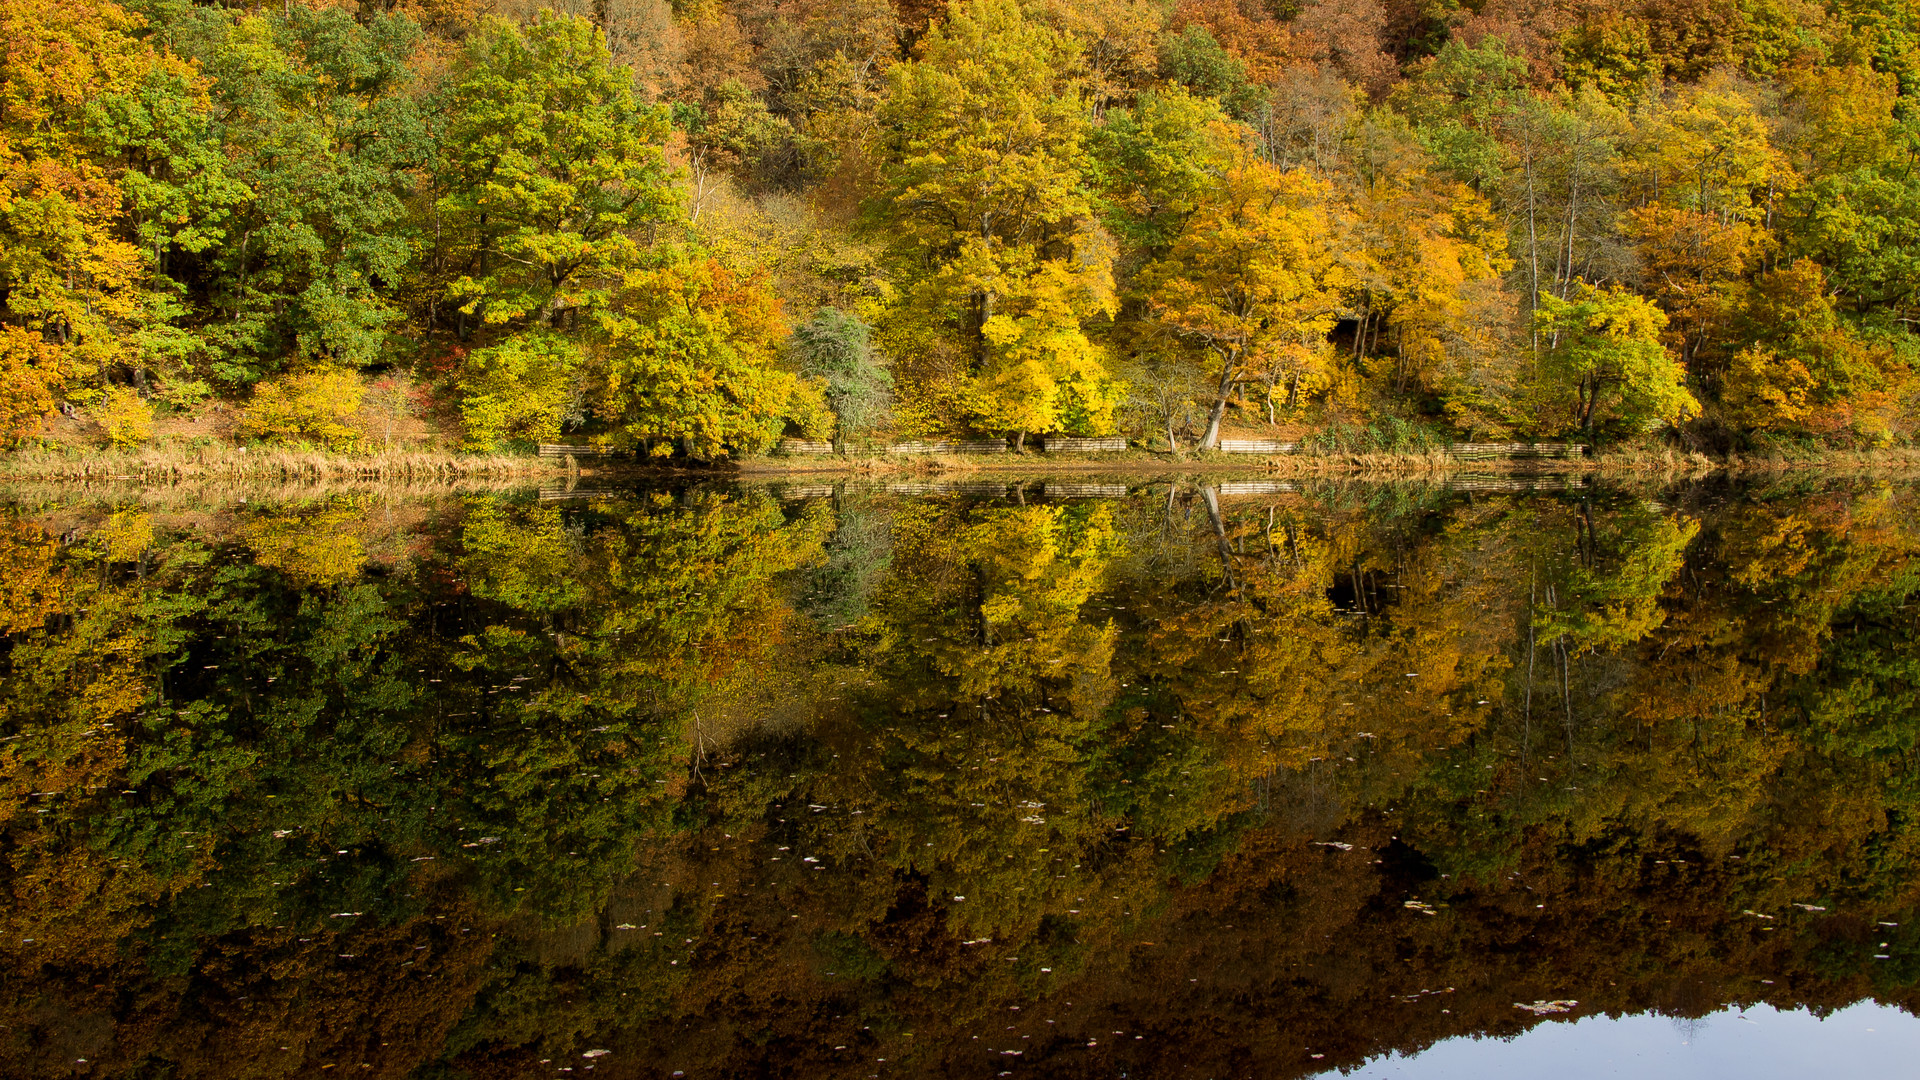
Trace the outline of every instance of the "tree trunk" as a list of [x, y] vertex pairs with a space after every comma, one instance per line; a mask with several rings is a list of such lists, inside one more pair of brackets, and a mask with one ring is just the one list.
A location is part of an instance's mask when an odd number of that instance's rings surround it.
[[[1573, 277], [1575, 245], [1577, 233], [1577, 210], [1579, 195], [1578, 175], [1577, 170], [1571, 182], [1566, 230], [1567, 234], [1564, 249], [1565, 254], [1564, 267], [1556, 265], [1556, 275], [1561, 278], [1559, 286], [1559, 296], [1564, 302]], [[1560, 253], [1556, 251], [1556, 263], [1560, 263]]]
[[1221, 425], [1228, 397], [1235, 383], [1235, 365], [1230, 359], [1223, 362], [1223, 368], [1214, 401], [1210, 409], [1206, 431], [1199, 445], [1199, 449], [1206, 450], [1216, 449]]
[[1530, 309], [1538, 309], [1539, 285], [1539, 260], [1537, 243], [1536, 202], [1534, 180], [1534, 163], [1530, 147], [1526, 160], [1528, 238], [1530, 269]]
[[1223, 574], [1230, 589], [1236, 587], [1234, 571], [1233, 553], [1227, 537], [1223, 519], [1219, 509], [1217, 488], [1212, 486], [1203, 486], [1200, 490], [1215, 534], [1217, 550], [1222, 564]]

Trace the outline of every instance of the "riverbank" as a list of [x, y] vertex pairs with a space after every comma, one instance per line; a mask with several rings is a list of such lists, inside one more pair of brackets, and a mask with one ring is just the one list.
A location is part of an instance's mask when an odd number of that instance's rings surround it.
[[1190, 474], [1254, 474], [1279, 477], [1338, 476], [1415, 477], [1453, 473], [1582, 474], [1598, 476], [1696, 477], [1715, 474], [1760, 475], [1811, 472], [1851, 475], [1920, 475], [1920, 449], [1885, 449], [1866, 451], [1829, 451], [1793, 457], [1774, 455], [1708, 455], [1661, 448], [1626, 447], [1573, 458], [1464, 458], [1441, 451], [1393, 453], [1309, 453], [1254, 455], [1208, 452], [1177, 455], [1143, 450], [1091, 454], [1041, 453], [974, 455], [770, 457], [743, 459], [731, 467], [740, 474], [754, 476], [1101, 473]]
[[132, 482], [161, 483], [213, 479], [252, 480], [366, 480], [396, 482], [523, 478], [567, 475], [567, 466], [528, 455], [468, 454], [418, 450], [355, 454], [269, 448], [213, 446], [190, 449], [149, 449], [82, 453], [31, 450], [0, 456], [0, 480], [43, 482]]
[[1716, 457], [1665, 449], [1625, 448], [1574, 458], [1463, 458], [1440, 451], [1397, 453], [1308, 453], [1265, 455], [1206, 453], [1173, 454], [1142, 450], [1088, 453], [767, 456], [712, 463], [603, 459], [584, 463], [525, 455], [456, 453], [418, 450], [360, 454], [266, 448], [217, 446], [196, 448], [90, 452], [23, 451], [0, 457], [0, 482], [166, 484], [203, 480], [387, 483], [642, 477], [880, 477], [1075, 474], [1188, 475], [1197, 473], [1281, 477], [1417, 478], [1458, 473], [1579, 474], [1601, 477], [1698, 477], [1720, 473], [1745, 476], [1806, 472], [1887, 477], [1920, 475], [1920, 450], [1831, 451], [1796, 457], [1735, 455]]

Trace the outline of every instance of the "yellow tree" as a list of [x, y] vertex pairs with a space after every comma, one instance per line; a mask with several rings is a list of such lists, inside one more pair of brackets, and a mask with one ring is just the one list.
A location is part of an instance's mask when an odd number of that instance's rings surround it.
[[1081, 58], [1086, 76], [1085, 93], [1096, 117], [1104, 113], [1108, 107], [1131, 97], [1134, 87], [1149, 84], [1157, 70], [1160, 33], [1166, 21], [1166, 7], [1155, 0], [1100, 0], [1090, 3], [1080, 0], [1044, 0], [1035, 7], [1036, 17], [1081, 44]]
[[1279, 364], [1290, 393], [1317, 372], [1325, 357], [1320, 346], [1333, 326], [1348, 273], [1333, 260], [1327, 184], [1300, 170], [1285, 172], [1243, 151], [1202, 200], [1165, 256], [1144, 269], [1142, 279], [1154, 317], [1167, 331], [1200, 347], [1215, 385], [1202, 450], [1216, 446], [1227, 401], [1238, 383], [1259, 366]]
[[1025, 432], [1073, 425], [1100, 428], [1117, 394], [1106, 373], [1102, 352], [1085, 334], [1085, 321], [1112, 311], [1111, 244], [1090, 221], [1091, 203], [1084, 186], [1086, 117], [1080, 99], [1079, 48], [1072, 40], [1028, 18], [1014, 0], [966, 0], [922, 42], [918, 60], [895, 66], [881, 125], [894, 133], [887, 147], [878, 208], [895, 234], [913, 282], [899, 316], [907, 333], [956, 328], [967, 342], [972, 380], [968, 420], [981, 426]]
[[[125, 149], [103, 134], [100, 113], [147, 91], [157, 96], [191, 83], [192, 69], [134, 37], [142, 21], [107, 0], [75, 0], [71, 3], [8, 5], [0, 12], [0, 36], [7, 58], [0, 65], [0, 440], [18, 435], [50, 406], [67, 379], [128, 358], [127, 341], [147, 321], [150, 299], [140, 287], [147, 264], [132, 241], [123, 188]], [[178, 102], [188, 110], [205, 105], [197, 90]]]
[[1869, 443], [1884, 443], [1901, 431], [1910, 373], [1890, 345], [1867, 338], [1850, 328], [1837, 313], [1824, 268], [1808, 258], [1759, 276], [1747, 292], [1740, 317], [1735, 322], [1738, 339], [1751, 343], [1732, 358], [1722, 381], [1720, 405], [1726, 419], [1743, 429], [1832, 437], [1848, 432]]
[[1665, 337], [1692, 374], [1711, 380], [1717, 373], [1716, 345], [1734, 308], [1738, 280], [1761, 258], [1768, 240], [1763, 227], [1778, 200], [1796, 181], [1772, 142], [1768, 118], [1740, 84], [1717, 78], [1653, 106], [1635, 118], [1628, 156], [1630, 177], [1641, 205], [1628, 215], [1627, 230], [1638, 246], [1652, 295], [1670, 317]]
[[1511, 302], [1500, 294], [1500, 277], [1514, 265], [1507, 254], [1507, 239], [1486, 199], [1459, 182], [1432, 175], [1422, 165], [1379, 169], [1352, 201], [1366, 250], [1356, 253], [1364, 272], [1361, 329], [1355, 344], [1356, 355], [1366, 362], [1367, 328], [1374, 328], [1373, 342], [1386, 345], [1367, 368], [1390, 383], [1393, 394], [1440, 389], [1443, 383], [1459, 382], [1465, 368], [1498, 349], [1501, 343], [1486, 317], [1488, 302], [1505, 307]]
[[713, 458], [732, 450], [757, 452], [772, 444], [790, 418], [814, 434], [825, 434], [820, 425], [830, 423], [817, 388], [772, 365], [775, 343], [787, 334], [785, 319], [764, 275], [739, 275], [715, 259], [680, 259], [658, 268], [629, 273], [621, 313], [605, 318], [610, 344], [605, 371], [605, 414], [619, 423], [624, 437], [655, 455], [668, 454], [676, 442], [694, 457]]

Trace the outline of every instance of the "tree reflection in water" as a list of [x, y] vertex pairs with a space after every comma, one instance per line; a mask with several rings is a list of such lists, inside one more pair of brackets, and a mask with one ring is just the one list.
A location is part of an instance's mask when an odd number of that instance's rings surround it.
[[[1462, 1033], [1512, 1034], [1553, 1017], [1656, 1011], [1684, 1022], [1734, 1002], [1829, 1009], [1867, 998], [1912, 1008], [1920, 954], [1912, 919], [1920, 855], [1914, 491], [1879, 485], [1518, 494], [1407, 486], [1186, 484], [1088, 499], [1026, 485], [963, 493], [712, 485], [543, 500], [534, 493], [277, 498], [185, 511], [161, 500], [16, 502], [0, 528], [2, 844], [0, 1070], [10, 1075], [310, 1075], [328, 1066], [372, 1076], [686, 1075], [1304, 1075]], [[1577, 1000], [1561, 1015], [1514, 1005]]]

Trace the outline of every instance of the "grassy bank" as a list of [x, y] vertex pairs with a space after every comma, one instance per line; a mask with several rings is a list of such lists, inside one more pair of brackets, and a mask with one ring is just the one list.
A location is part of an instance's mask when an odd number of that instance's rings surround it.
[[1901, 476], [1920, 475], [1920, 449], [1893, 448], [1861, 451], [1826, 451], [1798, 455], [1742, 454], [1714, 456], [1671, 449], [1628, 446], [1570, 459], [1515, 458], [1490, 460], [1457, 458], [1438, 450], [1419, 452], [1306, 452], [1267, 456], [1210, 452], [1178, 454], [1133, 449], [1114, 453], [969, 455], [767, 457], [741, 460], [736, 468], [745, 475], [875, 475], [1111, 472], [1116, 473], [1251, 473], [1280, 477], [1331, 475], [1421, 476], [1454, 473], [1578, 473], [1595, 476], [1697, 477], [1715, 474], [1774, 475], [1798, 472]]
[[1407, 477], [1462, 472], [1591, 472], [1608, 470], [1692, 473], [1713, 468], [1706, 459], [1674, 455], [1639, 455], [1632, 458], [1466, 460], [1437, 450], [1417, 452], [1310, 452], [1270, 455], [1231, 454], [1212, 452], [1174, 454], [1135, 449], [1117, 452], [883, 456], [833, 455], [753, 458], [741, 460], [736, 468], [745, 475], [954, 475], [1014, 473], [1243, 473], [1283, 477], [1380, 475]]
[[1237, 473], [1279, 477], [1420, 477], [1462, 472], [1567, 473], [1621, 477], [1696, 477], [1714, 474], [1775, 475], [1797, 472], [1897, 476], [1920, 475], [1920, 450], [1834, 451], [1795, 456], [1763, 455], [1708, 456], [1668, 449], [1625, 447], [1575, 459], [1464, 460], [1438, 451], [1388, 453], [1312, 452], [1278, 455], [1203, 453], [1173, 454], [1144, 450], [1081, 454], [1032, 452], [1000, 455], [843, 455], [755, 457], [707, 465], [677, 461], [596, 461], [571, 470], [566, 462], [525, 455], [466, 454], [421, 450], [342, 454], [305, 450], [216, 446], [87, 452], [31, 450], [0, 456], [0, 482], [160, 484], [216, 480], [257, 482], [424, 483], [534, 479], [572, 475], [604, 478], [668, 474], [765, 476], [814, 475], [883, 477], [1018, 474], [1124, 473], [1135, 474]]
[[339, 454], [320, 451], [216, 446], [189, 449], [157, 448], [122, 451], [71, 452], [28, 450], [0, 457], [0, 478], [21, 481], [128, 481], [165, 483], [191, 479], [437, 481], [477, 478], [507, 478], [566, 474], [566, 465], [525, 455], [467, 454], [414, 450], [359, 454]]

